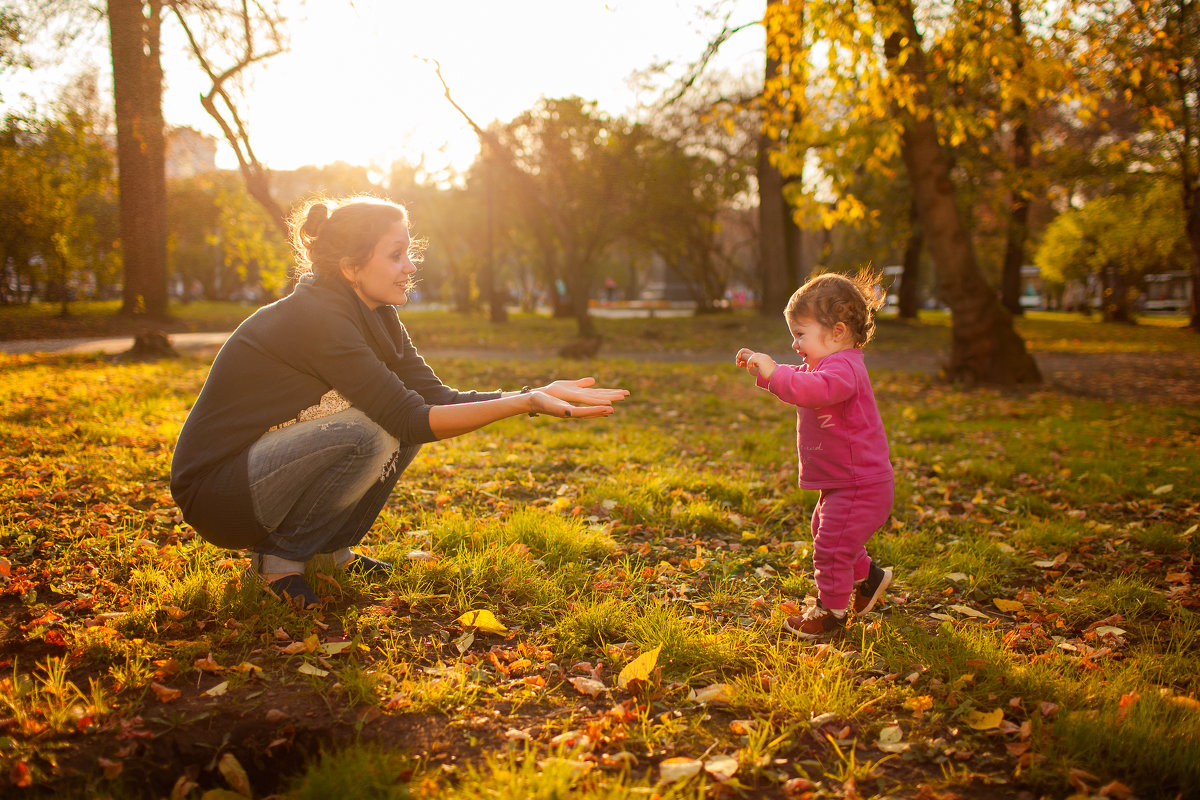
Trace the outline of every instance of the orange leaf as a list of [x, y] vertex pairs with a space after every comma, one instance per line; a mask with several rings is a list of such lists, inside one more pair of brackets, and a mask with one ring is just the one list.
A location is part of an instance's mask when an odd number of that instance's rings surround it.
[[168, 703], [177, 699], [182, 695], [180, 690], [165, 686], [156, 682], [151, 682], [150, 687], [161, 703]]
[[225, 669], [212, 658], [211, 652], [204, 658], [196, 659], [194, 663], [194, 667], [205, 672], [220, 672]]
[[32, 775], [26, 763], [22, 761], [14, 764], [9, 773], [9, 779], [12, 784], [19, 787], [29, 787], [32, 783]]

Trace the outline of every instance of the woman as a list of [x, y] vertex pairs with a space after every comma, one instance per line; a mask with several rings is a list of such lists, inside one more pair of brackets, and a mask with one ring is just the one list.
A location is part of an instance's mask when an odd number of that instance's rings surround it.
[[627, 390], [596, 388], [592, 379], [554, 381], [541, 388], [506, 392], [461, 392], [443, 384], [417, 352], [397, 314], [413, 287], [416, 268], [405, 208], [374, 198], [352, 197], [340, 201], [314, 200], [291, 216], [292, 241], [303, 276], [290, 296], [258, 310], [240, 325], [219, 352], [199, 396], [183, 426], [172, 459], [171, 490], [189, 524], [208, 541], [223, 547], [251, 550], [253, 570], [273, 592], [307, 606], [320, 600], [302, 575], [309, 560], [365, 574], [385, 574], [390, 565], [350, 551], [368, 532], [401, 475], [424, 442], [459, 436], [502, 419], [526, 413], [575, 418], [608, 416]]

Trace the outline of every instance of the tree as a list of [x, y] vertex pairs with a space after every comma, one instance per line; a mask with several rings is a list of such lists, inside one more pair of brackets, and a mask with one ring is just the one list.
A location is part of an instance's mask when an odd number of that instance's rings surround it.
[[[1014, 329], [1012, 320], [983, 276], [959, 204], [957, 181], [946, 148], [970, 119], [961, 109], [946, 108], [932, 81], [950, 66], [929, 63], [914, 6], [906, 0], [861, 5], [838, 0], [804, 3], [803, 28], [783, 27], [790, 35], [778, 43], [784, 62], [797, 65], [786, 73], [804, 75], [818, 50], [827, 70], [807, 86], [773, 92], [773, 98], [786, 98], [778, 111], [800, 121], [794, 139], [804, 147], [788, 150], [787, 157], [806, 157], [814, 148], [822, 166], [821, 178], [836, 192], [832, 206], [809, 198], [800, 207], [802, 214], [815, 206], [821, 213], [852, 222], [870, 213], [859, 197], [835, 191], [848, 185], [859, 170], [889, 171], [899, 153], [915, 200], [920, 228], [937, 271], [939, 297], [952, 311], [952, 349], [946, 371], [950, 377], [979, 382], [1006, 384], [1040, 381], [1037, 366]], [[813, 115], [812, 100], [825, 97], [826, 112]]]
[[[277, 10], [279, 0], [217, 0], [201, 3], [190, 0], [106, 0], [103, 13], [107, 22], [113, 77], [116, 126], [121, 247], [125, 274], [122, 313], [164, 317], [167, 313], [167, 229], [164, 120], [162, 110], [163, 83], [161, 31], [168, 14], [183, 24], [194, 52], [214, 80], [214, 95], [231, 103], [226, 82], [278, 48], [261, 53], [253, 45], [265, 28], [272, 43], [282, 18]], [[76, 21], [93, 18], [92, 7], [84, 0], [26, 0], [29, 16], [45, 21], [54, 18]], [[220, 73], [212, 69], [209, 55], [222, 47], [235, 54], [235, 65]], [[224, 130], [232, 145], [246, 147], [245, 130], [239, 121]], [[202, 43], [195, 34], [198, 30], [216, 33]], [[85, 22], [75, 30], [82, 35]]]
[[60, 302], [62, 316], [68, 315], [72, 286], [104, 279], [110, 265], [112, 236], [108, 230], [113, 202], [112, 155], [85, 109], [64, 108], [57, 119], [8, 117], [0, 139], [0, 261], [5, 287], [15, 288], [14, 297], [4, 290], [3, 302], [27, 301], [37, 285], [44, 296]]
[[1037, 252], [1037, 262], [1041, 266], [1044, 280], [1061, 284], [1071, 280], [1089, 284], [1096, 282], [1102, 287], [1102, 312], [1106, 321], [1132, 322], [1130, 302], [1146, 274], [1187, 269], [1190, 265], [1190, 248], [1186, 237], [1184, 219], [1177, 213], [1178, 201], [1172, 182], [1161, 178], [1141, 183], [1137, 190], [1126, 195], [1111, 195], [1095, 199], [1080, 208], [1067, 211], [1049, 224]]
[[1200, 4], [1194, 0], [1104, 0], [1088, 4], [1088, 48], [1082, 55], [1081, 64], [1099, 93], [1120, 96], [1136, 110], [1146, 133], [1133, 141], [1137, 163], [1176, 179], [1186, 235], [1191, 251], [1192, 292], [1190, 327], [1200, 332]]
[[501, 147], [497, 149], [508, 180], [508, 195], [523, 214], [536, 240], [548, 286], [562, 282], [565, 301], [583, 339], [595, 336], [595, 327], [589, 312], [589, 302], [605, 252], [626, 233], [630, 202], [629, 192], [639, 167], [638, 146], [646, 137], [623, 118], [611, 118], [596, 109], [595, 105], [576, 97], [545, 100], [504, 127]]

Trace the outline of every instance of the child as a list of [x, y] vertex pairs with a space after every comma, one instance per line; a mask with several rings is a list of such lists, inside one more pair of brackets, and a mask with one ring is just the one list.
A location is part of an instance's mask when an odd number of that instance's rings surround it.
[[881, 306], [873, 287], [877, 278], [864, 271], [853, 279], [831, 272], [811, 279], [792, 295], [784, 315], [793, 338], [792, 349], [803, 359], [803, 365], [778, 364], [768, 355], [743, 348], [736, 354], [736, 364], [756, 376], [757, 384], [798, 408], [797, 439], [800, 487], [820, 490], [811, 525], [814, 542], [813, 562], [818, 593], [817, 604], [784, 622], [784, 629], [803, 638], [815, 638], [843, 629], [852, 597], [856, 614], [867, 614], [883, 595], [892, 578], [892, 569], [882, 569], [868, 557], [864, 544], [888, 519], [893, 504], [894, 480], [886, 436], [864, 363], [862, 347], [875, 335], [874, 312]]

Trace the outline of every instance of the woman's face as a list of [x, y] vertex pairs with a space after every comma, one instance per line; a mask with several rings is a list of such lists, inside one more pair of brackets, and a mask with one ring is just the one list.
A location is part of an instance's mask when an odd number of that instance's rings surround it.
[[376, 244], [367, 262], [359, 267], [345, 266], [342, 272], [360, 298], [372, 311], [382, 305], [404, 305], [407, 301], [407, 294], [413, 287], [412, 277], [418, 269], [409, 256], [410, 236], [407, 224], [403, 221], [396, 221], [384, 234]]

